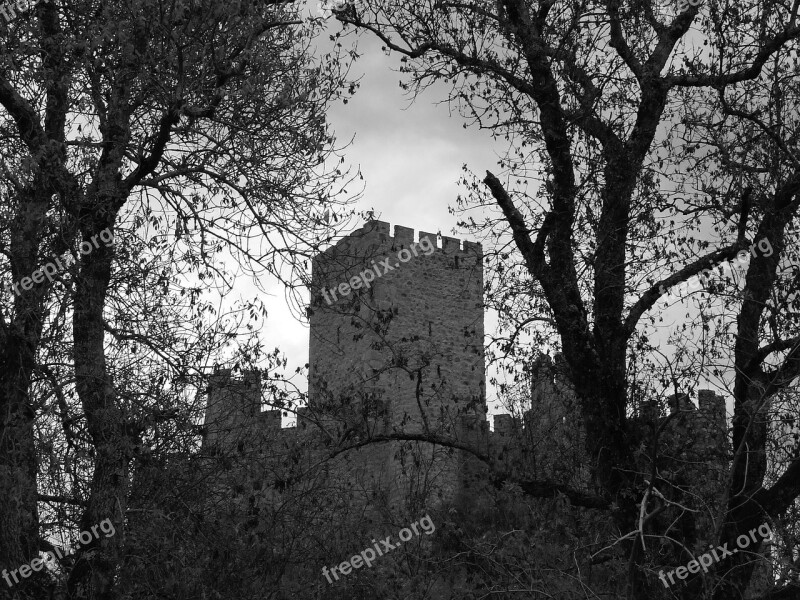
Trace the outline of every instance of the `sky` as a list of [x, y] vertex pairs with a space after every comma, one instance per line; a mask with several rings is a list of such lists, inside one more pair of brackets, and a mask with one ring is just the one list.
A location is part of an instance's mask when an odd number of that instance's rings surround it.
[[[354, 138], [352, 143], [344, 152], [346, 163], [356, 170], [360, 168], [364, 178], [363, 194], [354, 207], [358, 210], [374, 210], [377, 219], [396, 225], [477, 241], [473, 238], [453, 231], [458, 218], [448, 212], [448, 206], [454, 206], [459, 193], [464, 191], [457, 183], [465, 163], [473, 172], [498, 171], [498, 154], [503, 148], [486, 133], [473, 128], [464, 129], [460, 115], [450, 116], [448, 106], [436, 103], [444, 97], [445, 89], [427, 91], [413, 103], [400, 87], [399, 56], [387, 57], [373, 38], [362, 35], [358, 39], [359, 58], [351, 72], [353, 78], [361, 77], [360, 88], [347, 104], [340, 103], [331, 107], [328, 117], [340, 143]], [[308, 359], [309, 332], [307, 326], [296, 319], [289, 309], [282, 290], [276, 286], [272, 296], [264, 298], [270, 313], [263, 336], [269, 348], [277, 346], [289, 357], [289, 367], [302, 366]], [[330, 19], [330, 28], [340, 28], [339, 24]]]
[[[438, 103], [447, 96], [448, 89], [442, 86], [429, 89], [413, 102], [399, 86], [402, 75], [396, 71], [401, 63], [398, 55], [386, 56], [372, 34], [345, 37], [345, 46], [356, 39], [360, 56], [350, 73], [352, 78], [360, 78], [360, 87], [350, 102], [333, 105], [327, 115], [340, 143], [354, 139], [344, 152], [346, 165], [361, 171], [365, 180], [363, 194], [354, 207], [359, 211], [375, 210], [375, 218], [397, 225], [478, 241], [454, 230], [458, 218], [448, 211], [463, 190], [457, 183], [462, 174], [463, 164], [476, 175], [491, 170], [499, 174], [498, 157], [505, 148], [486, 132], [473, 127], [463, 128], [464, 119], [456, 113], [451, 116], [448, 105]], [[307, 326], [296, 319], [289, 309], [282, 289], [275, 286], [273, 295], [265, 299], [270, 313], [264, 334], [268, 347], [278, 346], [288, 356], [290, 370], [308, 361], [309, 332]], [[665, 323], [655, 336], [665, 342], [669, 332], [687, 319], [688, 297], [669, 306], [664, 301], [652, 310], [660, 311]], [[485, 332], [493, 331], [494, 319], [489, 314], [485, 318]], [[494, 390], [490, 387], [488, 391], [490, 412], [506, 412], [493, 410]], [[337, 30], [342, 26], [331, 17], [327, 22], [330, 30]], [[698, 381], [700, 389], [716, 387], [711, 381]], [[327, 34], [319, 37], [321, 52], [326, 48]], [[317, 9], [315, 1], [307, 6], [312, 13]], [[662, 344], [662, 349], [669, 355], [672, 351]]]
[[[360, 87], [350, 102], [332, 105], [327, 116], [340, 144], [353, 138], [352, 144], [344, 150], [346, 164], [361, 171], [365, 180], [363, 194], [355, 206], [358, 211], [374, 210], [376, 218], [394, 225], [479, 241], [454, 230], [458, 217], [449, 213], [448, 207], [455, 206], [457, 196], [464, 191], [457, 183], [465, 163], [472, 173], [481, 174], [489, 169], [499, 175], [498, 159], [505, 146], [491, 139], [489, 133], [473, 127], [463, 128], [464, 120], [457, 112], [451, 115], [448, 106], [440, 103], [449, 90], [443, 85], [431, 87], [413, 102], [399, 85], [403, 75], [398, 72], [400, 55], [387, 56], [381, 49], [381, 43], [371, 34], [345, 37], [345, 47], [356, 39], [360, 56], [351, 72], [352, 79], [360, 78]], [[299, 321], [290, 311], [282, 289], [276, 285], [272, 296], [265, 299], [270, 315], [264, 333], [268, 348], [278, 346], [288, 356], [290, 371], [308, 361], [309, 334], [307, 325]], [[660, 307], [667, 323], [660, 334], [666, 339], [670, 329], [685, 320], [686, 305], [679, 301], [670, 308]], [[495, 406], [496, 390], [490, 385], [486, 391], [490, 414], [507, 411]], [[495, 321], [491, 315], [485, 315], [485, 333], [493, 332]], [[338, 31], [342, 27], [333, 17], [327, 20], [329, 31]], [[328, 34], [319, 37], [319, 53], [325, 52]], [[309, 12], [316, 12], [316, 2], [308, 2]], [[496, 372], [487, 372], [487, 382]]]

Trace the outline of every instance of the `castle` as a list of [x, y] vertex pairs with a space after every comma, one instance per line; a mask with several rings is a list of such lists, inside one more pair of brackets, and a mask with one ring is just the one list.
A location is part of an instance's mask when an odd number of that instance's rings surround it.
[[[554, 480], [578, 489], [589, 489], [591, 484], [578, 408], [565, 361], [542, 356], [531, 368], [530, 407], [521, 416], [495, 415], [493, 432], [488, 425], [484, 357], [482, 246], [443, 235], [440, 247], [436, 235], [396, 226], [392, 237], [388, 222], [371, 221], [313, 259], [311, 284], [309, 386], [308, 405], [297, 410], [297, 427], [281, 428], [282, 410], [261, 410], [262, 397], [258, 373], [245, 373], [241, 379], [233, 379], [229, 371], [219, 371], [210, 381], [203, 450], [241, 453], [249, 448], [305, 448], [309, 465], [331, 460], [344, 478], [358, 479], [365, 498], [376, 498], [376, 489], [388, 505], [398, 507], [412, 495], [421, 504], [475, 500], [474, 487], [485, 483], [488, 461], [495, 471], [523, 479]], [[724, 398], [706, 390], [699, 391], [699, 410], [682, 394], [669, 399], [670, 412], [681, 411], [672, 435], [684, 456], [711, 456], [719, 469], [725, 465], [726, 416]], [[655, 400], [643, 401], [633, 422], [659, 421], [662, 411]], [[443, 439], [474, 449], [483, 461], [471, 454], [424, 440]], [[385, 272], [358, 286], [359, 275], [383, 263]], [[275, 476], [280, 482], [293, 480], [289, 472]], [[420, 243], [433, 251], [416, 252]], [[348, 291], [335, 296], [325, 290]]]
[[[368, 487], [381, 489], [389, 505], [397, 505], [411, 492], [453, 501], [462, 490], [467, 466], [476, 462], [447, 449], [419, 441], [399, 439], [357, 447], [361, 443], [377, 436], [438, 436], [464, 441], [472, 440], [486, 418], [484, 351], [482, 250], [481, 245], [443, 236], [440, 248], [435, 234], [420, 231], [418, 241], [412, 229], [396, 226], [394, 237], [390, 236], [388, 223], [373, 220], [312, 260], [308, 405], [297, 410], [297, 427], [281, 428], [282, 410], [260, 411], [261, 395], [257, 373], [245, 373], [241, 380], [231, 379], [229, 371], [221, 371], [211, 379], [203, 447], [228, 452], [246, 444], [318, 447], [320, 458], [335, 451], [338, 445], [357, 446], [342, 457], [348, 477], [360, 476]], [[368, 270], [378, 274], [369, 283], [344, 294], [325, 293], [340, 288]], [[419, 478], [420, 466], [425, 465], [425, 478]]]
[[[627, 565], [626, 557], [581, 571], [581, 583], [561, 577], [566, 537], [598, 550], [619, 536], [607, 514], [608, 501], [593, 484], [579, 405], [565, 359], [543, 355], [526, 367], [519, 414], [495, 415], [490, 429], [487, 417], [484, 344], [482, 248], [476, 244], [413, 230], [373, 220], [313, 259], [311, 280], [309, 388], [306, 406], [281, 405], [281, 395], [264, 386], [259, 372], [220, 370], [210, 377], [201, 450], [158, 461], [137, 473], [136, 527], [159, 535], [138, 534], [135, 556], [164, 555], [162, 530], [185, 542], [170, 545], [168, 555], [198, 566], [179, 584], [197, 596], [207, 588], [235, 590], [239, 597], [264, 597], [247, 585], [268, 578], [278, 598], [348, 598], [401, 596], [445, 599], [462, 598], [499, 574], [514, 588], [519, 573], [532, 573], [583, 598], [585, 585], [608, 595], [622, 594], [616, 565]], [[656, 584], [662, 557], [681, 552], [663, 532], [680, 526], [683, 541], [700, 553], [712, 540], [724, 509], [719, 503], [731, 455], [724, 398], [708, 390], [699, 390], [697, 408], [683, 392], [662, 400], [632, 391], [628, 436], [635, 453], [637, 486], [651, 491], [647, 568]], [[437, 534], [414, 539], [416, 546], [332, 586], [319, 572], [366, 546], [371, 538], [395, 532], [429, 512], [437, 526]], [[493, 556], [478, 569], [460, 540], [508, 540], [514, 537], [511, 553], [523, 561], [518, 572], [493, 571]], [[131, 585], [145, 588], [160, 564], [149, 570], [129, 569]], [[762, 558], [760, 582], [769, 582], [770, 563]], [[297, 414], [295, 427], [281, 426], [288, 413]], [[370, 591], [361, 597], [351, 593], [361, 584]], [[241, 576], [242, 563], [248, 564], [250, 578]], [[407, 577], [412, 565], [421, 579]], [[563, 503], [564, 492], [579, 501]], [[427, 592], [414, 595], [417, 583]]]

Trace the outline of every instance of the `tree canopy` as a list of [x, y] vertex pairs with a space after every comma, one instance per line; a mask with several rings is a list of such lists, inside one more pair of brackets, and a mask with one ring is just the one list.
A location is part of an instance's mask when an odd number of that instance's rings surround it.
[[[337, 144], [326, 120], [326, 106], [354, 91], [347, 77], [348, 56], [338, 51], [314, 58], [311, 45], [321, 23], [302, 17], [298, 5], [273, 0], [229, 3], [141, 0], [121, 1], [38, 2], [0, 22], [0, 138], [3, 144], [0, 222], [1, 269], [5, 284], [0, 305], [0, 569], [17, 569], [51, 547], [52, 532], [84, 531], [109, 518], [120, 534], [99, 539], [57, 566], [73, 597], [112, 598], [123, 546], [128, 491], [134, 457], [189, 447], [197, 438], [192, 390], [203, 389], [204, 371], [228, 352], [243, 362], [264, 360], [273, 365], [254, 334], [265, 310], [256, 302], [220, 306], [210, 292], [229, 290], [235, 267], [296, 283], [318, 243], [328, 238], [346, 209], [341, 191], [351, 178], [341, 168]], [[39, 599], [52, 584], [44, 572], [5, 592]], [[40, 514], [40, 498], [49, 504]]]
[[[680, 488], [667, 471], [643, 472], [636, 458], [641, 439], [634, 419], [644, 401], [692, 391], [700, 380], [712, 381], [733, 397], [729, 476], [715, 493], [721, 508], [710, 543], [728, 543], [765, 521], [785, 518], [796, 537], [792, 514], [800, 489], [800, 459], [795, 438], [776, 443], [774, 427], [780, 414], [793, 419], [798, 411], [796, 384], [800, 369], [797, 275], [788, 265], [796, 259], [800, 181], [798, 137], [798, 3], [709, 1], [701, 3], [529, 0], [367, 2], [335, 13], [343, 24], [379, 38], [388, 54], [399, 56], [405, 87], [417, 98], [435, 82], [450, 84], [447, 100], [459, 109], [465, 122], [509, 143], [501, 173], [464, 177], [463, 226], [492, 242], [487, 300], [501, 315], [502, 330], [492, 344], [496, 358], [524, 364], [543, 342], [562, 351], [578, 395], [593, 483], [611, 504], [614, 521], [630, 558], [626, 597], [651, 598], [664, 589], [650, 566], [685, 564], [692, 553], [694, 514], [684, 509], [672, 525], [654, 518], [667, 507], [686, 506], [695, 489]], [[689, 597], [739, 598], [751, 581], [754, 565], [742, 554], [723, 558], [712, 579], [696, 576], [677, 594]], [[684, 299], [697, 305], [669, 329], [661, 322], [667, 290], [700, 274], [708, 285]], [[707, 270], [730, 262], [743, 250], [751, 256], [744, 269], [711, 279]], [[493, 204], [495, 214], [474, 216], [478, 208]], [[657, 445], [658, 423], [653, 421], [650, 442]], [[668, 489], [682, 490], [668, 502], [663, 494]], [[669, 336], [674, 351], [660, 351]], [[786, 542], [791, 557], [795, 542]]]

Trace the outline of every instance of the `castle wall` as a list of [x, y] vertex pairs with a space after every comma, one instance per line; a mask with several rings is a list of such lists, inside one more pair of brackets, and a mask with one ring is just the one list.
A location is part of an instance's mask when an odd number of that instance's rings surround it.
[[[435, 234], [420, 232], [417, 240], [412, 229], [396, 226], [394, 238], [390, 234], [388, 222], [372, 221], [314, 259], [312, 283], [309, 402], [313, 409], [320, 409], [355, 420], [369, 418], [383, 422], [389, 432], [419, 433], [425, 431], [452, 436], [459, 431], [461, 415], [474, 414], [486, 419], [484, 354], [482, 252], [480, 246], [444, 236], [440, 248]], [[456, 460], [432, 460], [436, 450], [429, 445], [392, 443], [374, 447], [369, 459], [375, 466], [382, 462], [393, 484], [403, 480], [402, 488], [420, 479], [405, 464], [422, 463], [426, 483], [439, 488], [457, 487]], [[342, 295], [340, 286], [348, 282], [359, 288]]]
[[[372, 391], [391, 390], [391, 425], [403, 425], [407, 431], [424, 425], [418, 399], [430, 403], [425, 416], [437, 419], [443, 416], [437, 409], [445, 410], [449, 415], [462, 414], [469, 406], [485, 411], [481, 250], [479, 245], [467, 243], [462, 251], [458, 239], [443, 237], [443, 248], [436, 247], [436, 235], [421, 231], [417, 242], [412, 229], [396, 226], [394, 237], [389, 236], [389, 224], [374, 220], [313, 260], [309, 395], [312, 403], [332, 402], [336, 405], [365, 389]], [[374, 266], [382, 273], [368, 287], [355, 290], [328, 305], [329, 291]], [[398, 260], [398, 253], [408, 251], [411, 257], [405, 262]], [[383, 273], [387, 261], [393, 270]], [[421, 247], [424, 238], [429, 245]]]
[[[533, 365], [530, 392], [531, 407], [519, 417], [495, 415], [493, 433], [488, 430], [485, 391], [482, 254], [480, 246], [444, 236], [439, 248], [436, 235], [396, 226], [392, 237], [388, 223], [372, 221], [312, 260], [309, 406], [298, 410], [297, 427], [281, 428], [282, 410], [261, 411], [260, 376], [253, 371], [236, 378], [224, 370], [211, 377], [201, 460], [211, 494], [203, 499], [213, 510], [230, 505], [249, 521], [270, 522], [272, 540], [307, 526], [307, 514], [347, 532], [370, 520], [397, 521], [397, 507], [414, 516], [445, 501], [482, 515], [499, 498], [486, 490], [492, 484], [487, 466], [470, 454], [419, 441], [374, 443], [336, 454], [339, 442], [343, 448], [379, 434], [431, 432], [463, 443], [491, 457], [497, 472], [524, 481], [550, 481], [592, 491], [580, 409], [564, 359], [542, 357]], [[697, 407], [682, 393], [664, 402], [654, 399], [632, 400], [637, 412], [629, 421], [631, 435], [641, 442], [634, 468], [643, 479], [655, 468], [673, 484], [660, 486], [659, 492], [692, 510], [685, 522], [692, 527], [696, 550], [709, 543], [720, 507], [717, 503], [731, 458], [724, 398], [708, 390], [699, 390]], [[665, 531], [680, 515], [670, 506], [650, 526]], [[674, 412], [661, 432], [655, 466], [648, 448], [656, 428], [666, 420], [665, 412]], [[377, 267], [380, 272], [360, 285], [352, 278]], [[760, 579], [768, 580], [770, 566], [765, 564]], [[343, 283], [353, 284], [348, 294], [339, 289]], [[406, 251], [407, 260], [398, 260], [399, 252]], [[687, 499], [683, 487], [693, 492]]]
[[203, 448], [207, 450], [212, 447], [223, 448], [232, 448], [247, 439], [256, 426], [260, 411], [261, 397], [260, 375], [256, 372], [248, 372], [240, 379], [232, 379], [230, 369], [221, 370], [210, 377], [205, 418], [205, 434], [203, 438]]
[[[487, 427], [485, 388], [481, 246], [444, 237], [440, 248], [434, 235], [397, 226], [393, 237], [388, 224], [374, 220], [312, 260], [310, 321], [309, 406], [299, 411], [297, 428], [281, 428], [281, 410], [261, 411], [258, 373], [247, 373], [239, 381], [224, 370], [211, 379], [203, 449], [215, 448], [242, 455], [252, 451], [260, 457], [256, 467], [243, 467], [254, 481], [291, 482], [299, 472], [317, 477], [317, 464], [325, 471], [326, 485], [353, 497], [353, 504], [401, 506], [419, 502], [456, 500], [474, 504], [488, 482], [486, 465], [469, 454], [418, 441], [375, 443], [328, 458], [343, 436], [343, 446], [382, 434], [427, 432], [465, 443], [492, 457], [501, 472], [520, 479], [553, 481], [585, 489], [591, 488], [580, 409], [563, 359], [543, 357], [532, 368], [531, 407], [519, 419], [497, 414], [493, 433]], [[683, 395], [671, 399], [667, 406], [682, 413], [663, 431], [663, 448], [669, 449], [666, 461], [688, 481], [699, 476], [709, 482], [709, 504], [715, 487], [725, 475], [728, 439], [724, 399], [704, 389], [699, 392], [699, 410]], [[663, 419], [657, 401], [644, 402], [630, 427], [643, 419], [655, 424]], [[267, 486], [261, 497], [280, 495], [275, 485]], [[377, 275], [368, 278], [352, 279], [370, 270]], [[650, 473], [651, 465], [641, 464], [641, 473]], [[349, 293], [342, 292], [345, 282], [351, 286]], [[699, 529], [705, 529], [704, 518], [699, 518]]]

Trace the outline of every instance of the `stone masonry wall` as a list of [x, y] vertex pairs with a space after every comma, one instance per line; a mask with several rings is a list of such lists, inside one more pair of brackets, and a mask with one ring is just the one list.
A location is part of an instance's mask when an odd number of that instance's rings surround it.
[[[312, 283], [309, 402], [312, 409], [323, 408], [334, 414], [352, 413], [354, 418], [383, 418], [387, 431], [409, 433], [430, 432], [453, 436], [460, 428], [462, 415], [471, 414], [486, 420], [482, 292], [482, 252], [479, 245], [444, 236], [440, 248], [435, 234], [420, 232], [417, 240], [412, 229], [396, 226], [393, 238], [388, 223], [372, 221], [314, 259]], [[405, 463], [423, 462], [427, 469], [427, 483], [450, 496], [457, 485], [457, 459], [444, 460], [444, 452], [429, 445], [392, 443], [374, 447], [368, 458], [377, 470], [379, 462], [389, 475], [395, 500], [417, 479]], [[352, 278], [371, 269], [374, 279], [363, 284]], [[354, 289], [344, 296], [338, 288], [349, 281]]]
[[[300, 409], [297, 428], [281, 428], [281, 410], [260, 411], [260, 382], [256, 373], [246, 373], [239, 381], [224, 370], [211, 379], [203, 447], [235, 452], [244, 445], [272, 448], [275, 478], [279, 478], [281, 458], [304, 451], [309, 462], [323, 462], [331, 441], [314, 424], [322, 424], [328, 432], [338, 436], [351, 429], [353, 436], [428, 432], [464, 442], [493, 457], [499, 469], [522, 479], [552, 480], [578, 488], [590, 487], [580, 414], [563, 359], [543, 357], [532, 368], [531, 407], [519, 420], [507, 415], [495, 415], [493, 433], [487, 425], [483, 333], [481, 246], [444, 236], [440, 248], [435, 235], [398, 226], [391, 237], [389, 224], [374, 220], [313, 259], [310, 314], [309, 407]], [[369, 497], [380, 489], [395, 507], [414, 495], [427, 499], [475, 501], [475, 490], [486, 483], [486, 467], [469, 455], [424, 442], [396, 442], [372, 444], [340, 456], [330, 467], [336, 478]], [[713, 488], [722, 480], [729, 456], [724, 398], [701, 389], [698, 410], [685, 398], [672, 399], [669, 406], [686, 413], [664, 432], [664, 441], [679, 454], [671, 456], [689, 479], [703, 476]], [[362, 286], [352, 277], [380, 265], [379, 274]], [[664, 418], [659, 407], [654, 405], [650, 418], [659, 423]], [[345, 282], [353, 286], [347, 295], [337, 288]]]

